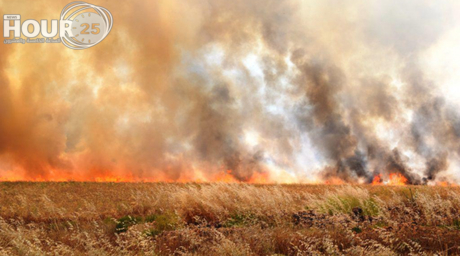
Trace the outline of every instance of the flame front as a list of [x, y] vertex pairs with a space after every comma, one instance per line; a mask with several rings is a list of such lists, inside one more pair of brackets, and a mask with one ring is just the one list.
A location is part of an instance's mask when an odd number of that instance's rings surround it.
[[383, 179], [381, 174], [374, 176], [374, 178], [372, 182], [372, 185], [385, 185], [398, 186], [402, 186], [407, 184], [408, 180], [406, 177], [399, 173], [390, 173], [387, 180], [385, 180]]
[[[406, 16], [399, 1], [342, 1], [340, 5], [330, 0], [235, 0], [190, 1], [176, 0], [130, 0], [121, 5], [114, 1], [92, 0], [92, 4], [106, 7], [114, 16], [114, 26], [107, 38], [93, 48], [75, 52], [60, 44], [0, 44], [0, 180], [132, 182], [212, 182], [357, 184], [370, 183], [394, 185], [413, 184], [456, 184], [460, 178], [460, 111], [458, 100], [460, 96], [460, 18], [460, 6], [453, 1], [407, 1], [403, 7], [419, 15]], [[69, 0], [26, 0], [0, 1], [2, 13], [21, 14], [22, 19], [55, 19]]]
[[407, 181], [407, 178], [402, 175], [403, 174], [397, 173], [391, 173], [389, 176], [388, 185], [393, 185], [397, 186], [406, 185]]

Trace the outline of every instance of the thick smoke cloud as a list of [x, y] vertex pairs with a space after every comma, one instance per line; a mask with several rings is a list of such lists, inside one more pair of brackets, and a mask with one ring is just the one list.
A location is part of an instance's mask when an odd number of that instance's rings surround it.
[[[230, 180], [250, 182], [316, 182], [338, 179], [348, 182], [370, 183], [375, 175], [403, 174], [412, 185], [441, 181], [456, 182], [459, 177], [460, 121], [457, 102], [445, 93], [444, 66], [433, 66], [431, 60], [457, 41], [452, 31], [460, 25], [458, 4], [409, 1], [242, 1], [153, 1], [135, 0], [131, 1], [94, 1], [90, 3], [107, 7], [114, 16], [114, 29], [100, 45], [81, 51], [72, 51], [59, 44], [0, 45], [0, 180], [55, 180], [207, 181]], [[20, 13], [24, 19], [56, 19], [67, 1], [2, 1], [0, 7], [3, 13]]]

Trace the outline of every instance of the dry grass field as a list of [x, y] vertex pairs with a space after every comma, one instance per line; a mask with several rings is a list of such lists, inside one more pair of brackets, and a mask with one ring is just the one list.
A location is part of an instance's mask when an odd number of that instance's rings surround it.
[[199, 184], [131, 183], [80, 183], [74, 182], [50, 183], [0, 182], [0, 255], [460, 255], [460, 189], [456, 187], [406, 186], [296, 185]]

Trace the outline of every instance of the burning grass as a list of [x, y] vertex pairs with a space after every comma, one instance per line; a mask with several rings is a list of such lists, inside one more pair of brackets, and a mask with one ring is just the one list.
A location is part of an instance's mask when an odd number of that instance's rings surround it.
[[199, 184], [137, 183], [82, 183], [74, 182], [52, 183], [6, 183], [0, 183], [0, 255], [172, 255], [341, 255], [396, 255], [401, 254], [424, 255], [435, 255], [460, 254], [460, 187], [405, 186], [293, 185]]

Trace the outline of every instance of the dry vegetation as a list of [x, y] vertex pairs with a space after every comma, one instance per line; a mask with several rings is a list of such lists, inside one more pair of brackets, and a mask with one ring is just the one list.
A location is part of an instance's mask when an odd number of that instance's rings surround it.
[[368, 186], [284, 185], [200, 184], [95, 183], [0, 183], [0, 255], [7, 255], [340, 255], [460, 255], [460, 189], [455, 187], [408, 186], [404, 187]]

